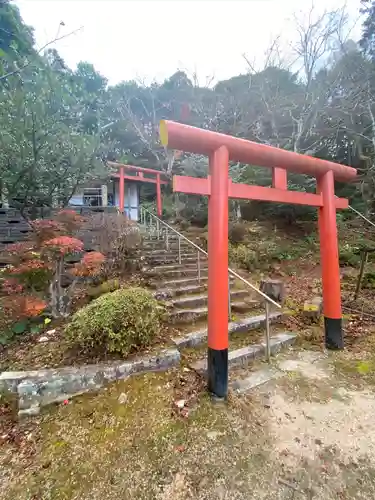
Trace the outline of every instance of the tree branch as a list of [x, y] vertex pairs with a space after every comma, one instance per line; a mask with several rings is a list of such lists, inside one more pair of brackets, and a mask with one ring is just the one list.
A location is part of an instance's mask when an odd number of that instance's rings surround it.
[[[40, 48], [37, 52], [37, 54], [39, 54], [45, 49], [52, 44], [70, 36], [78, 32], [83, 29], [83, 25], [81, 27], [71, 32], [61, 36], [57, 37], [50, 41]], [[0, 81], [1, 81], [13, 75], [21, 72], [22, 71], [32, 63], [32, 59], [30, 59], [24, 63], [21, 67], [14, 70], [5, 74], [5, 75], [0, 76]]]

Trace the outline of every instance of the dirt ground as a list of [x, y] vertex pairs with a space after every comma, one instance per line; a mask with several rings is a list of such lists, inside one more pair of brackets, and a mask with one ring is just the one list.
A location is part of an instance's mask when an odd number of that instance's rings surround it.
[[[212, 403], [194, 374], [185, 367], [177, 371], [142, 376], [110, 386], [97, 395], [88, 395], [49, 409], [40, 417], [23, 423], [13, 441], [6, 441], [3, 434], [0, 455], [0, 500], [9, 500], [112, 499], [201, 500], [296, 499], [358, 499], [375, 497], [375, 395], [373, 391], [375, 367], [371, 360], [357, 359], [347, 353], [323, 353], [318, 351], [294, 350], [279, 355], [272, 361], [281, 376], [246, 395], [230, 395], [228, 404]], [[178, 408], [183, 398], [184, 408]]]

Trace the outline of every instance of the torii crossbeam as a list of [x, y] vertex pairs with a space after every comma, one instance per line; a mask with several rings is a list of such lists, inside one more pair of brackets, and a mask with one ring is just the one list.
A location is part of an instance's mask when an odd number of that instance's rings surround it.
[[[209, 159], [209, 175], [207, 179], [178, 176], [173, 176], [173, 191], [209, 196], [208, 223], [208, 389], [218, 397], [226, 397], [228, 384], [228, 198], [248, 199], [314, 206], [318, 208], [318, 219], [322, 274], [325, 335], [325, 343], [328, 348], [339, 349], [343, 347], [340, 278], [337, 235], [336, 210], [348, 208], [348, 200], [334, 197], [334, 181], [352, 181], [356, 176], [356, 170], [350, 167], [256, 143], [226, 135], [174, 122], [162, 120], [160, 124], [160, 136], [162, 144], [171, 148], [193, 153], [207, 155]], [[271, 168], [272, 172], [272, 187], [264, 187], [232, 183], [229, 178], [228, 168], [229, 160]], [[317, 194], [291, 191], [287, 189], [287, 171], [315, 176], [317, 183]]]

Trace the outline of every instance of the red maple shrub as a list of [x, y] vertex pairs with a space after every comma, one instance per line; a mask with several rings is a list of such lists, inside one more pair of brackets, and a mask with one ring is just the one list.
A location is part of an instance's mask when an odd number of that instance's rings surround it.
[[28, 241], [22, 241], [24, 242], [20, 242], [8, 245], [6, 249], [9, 254], [21, 256], [30, 251], [32, 251], [33, 247], [33, 246], [32, 242]]
[[22, 293], [24, 290], [24, 286], [17, 281], [17, 280], [13, 278], [8, 278], [10, 279], [4, 279], [2, 283], [2, 290], [5, 295], [10, 295]]
[[52, 269], [50, 264], [39, 258], [32, 258], [31, 256], [30, 260], [24, 260], [18, 265], [11, 267], [8, 272], [12, 276], [23, 286], [28, 289], [40, 290], [42, 291], [51, 278], [52, 274]]
[[38, 219], [31, 222], [31, 225], [34, 231], [34, 237], [41, 243], [46, 240], [53, 238], [60, 232], [64, 232], [64, 226], [59, 222], [53, 220], [45, 219]]
[[37, 297], [18, 293], [18, 294], [7, 295], [0, 297], [0, 310], [1, 314], [0, 319], [0, 333], [10, 329], [12, 325], [21, 322], [26, 322], [39, 316], [48, 306], [47, 301]]
[[102, 266], [106, 259], [104, 255], [100, 252], [94, 251], [95, 252], [86, 253], [82, 259], [80, 263], [77, 263], [72, 271], [71, 271], [73, 275], [83, 277], [96, 276], [94, 275], [98, 274]]
[[67, 236], [59, 236], [46, 241], [44, 241], [43, 245], [44, 249], [48, 249], [53, 252], [57, 252], [59, 254], [63, 255], [70, 254], [76, 252], [81, 252], [83, 249], [83, 242], [75, 238]]
[[74, 210], [68, 209], [63, 209], [58, 212], [56, 216], [56, 222], [60, 223], [66, 229], [64, 230], [71, 234], [80, 229], [82, 225], [85, 221], [85, 218], [78, 214]]
[[[82, 217], [72, 210], [62, 210], [57, 215], [56, 220], [40, 220], [32, 221], [33, 232], [30, 241], [13, 244], [6, 249], [13, 262], [2, 272], [3, 278], [0, 282], [2, 297], [0, 307], [6, 315], [16, 320], [20, 318], [35, 318], [46, 310], [55, 318], [69, 316], [71, 309], [71, 305], [75, 288], [80, 277], [94, 276], [100, 269], [105, 259], [104, 255], [99, 252], [94, 252], [81, 256], [84, 246], [83, 242], [73, 236], [74, 231], [78, 230], [83, 221]], [[68, 270], [66, 259], [73, 254], [77, 255], [78, 261], [72, 269]], [[63, 279], [69, 272], [73, 278], [68, 286], [64, 286]]]
[[36, 317], [40, 315], [47, 307], [48, 306], [47, 302], [39, 298], [26, 296], [25, 298], [24, 296], [24, 315], [29, 318]]

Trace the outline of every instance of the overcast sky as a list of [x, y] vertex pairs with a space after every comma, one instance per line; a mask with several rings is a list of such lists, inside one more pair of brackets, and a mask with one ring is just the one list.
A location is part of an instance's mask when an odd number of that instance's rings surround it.
[[[55, 46], [70, 67], [74, 67], [81, 60], [90, 61], [112, 84], [123, 80], [135, 78], [163, 80], [179, 68], [191, 73], [196, 71], [202, 84], [206, 78], [224, 79], [245, 72], [247, 68], [242, 53], [260, 64], [265, 50], [276, 35], [282, 33], [285, 41], [293, 36], [292, 24], [293, 14], [310, 11], [311, 0], [188, 0], [150, 0], [17, 0], [24, 21], [35, 28], [36, 41], [39, 48], [56, 37], [61, 20], [64, 24], [59, 33], [64, 34], [83, 26], [79, 33], [58, 42]], [[316, 12], [343, 6], [343, 0], [313, 0]], [[347, 0], [346, 5], [353, 22], [358, 18], [360, 0]], [[359, 22], [352, 35], [358, 38], [360, 31]]]

